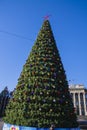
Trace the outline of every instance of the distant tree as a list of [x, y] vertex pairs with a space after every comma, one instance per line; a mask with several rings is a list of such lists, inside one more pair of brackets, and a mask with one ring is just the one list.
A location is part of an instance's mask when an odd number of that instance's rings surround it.
[[78, 125], [76, 115], [74, 111], [74, 108], [70, 94], [67, 80], [63, 65], [61, 60], [59, 52], [56, 45], [49, 21], [47, 19], [43, 24], [36, 41], [28, 58], [24, 66], [23, 65], [23, 70], [20, 75], [16, 89], [13, 94], [13, 98], [11, 98], [11, 99], [6, 110], [6, 116], [4, 119], [5, 122], [12, 124], [35, 127], [60, 127], [65, 128], [70, 127], [70, 128], [79, 126]]
[[5, 114], [5, 110], [9, 100], [10, 99], [9, 94], [8, 87], [6, 86], [2, 92], [0, 94], [0, 117], [3, 117]]

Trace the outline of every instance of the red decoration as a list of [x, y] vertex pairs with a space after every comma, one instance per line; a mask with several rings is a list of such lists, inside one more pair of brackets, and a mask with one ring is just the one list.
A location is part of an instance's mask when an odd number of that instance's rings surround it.
[[59, 90], [58, 92], [58, 96], [60, 94]]
[[44, 18], [44, 20], [48, 20], [51, 15], [46, 15]]
[[67, 89], [65, 89], [65, 94], [67, 91]]
[[12, 127], [11, 130], [16, 130], [16, 128], [14, 127]]

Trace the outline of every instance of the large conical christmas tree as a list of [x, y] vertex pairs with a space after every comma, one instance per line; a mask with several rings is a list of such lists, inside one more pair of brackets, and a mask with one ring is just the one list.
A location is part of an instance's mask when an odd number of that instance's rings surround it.
[[68, 127], [77, 127], [78, 125], [76, 119], [76, 114], [74, 113], [74, 109], [73, 105], [68, 86], [68, 84], [66, 76], [62, 62], [57, 48], [51, 28], [50, 24], [48, 20], [45, 20], [39, 33], [35, 43], [29, 56], [25, 64], [18, 80], [18, 83], [12, 99], [11, 99], [6, 111], [6, 116], [4, 117], [4, 121], [11, 124], [12, 124], [35, 127], [49, 127], [53, 124], [57, 127], [67, 128]]

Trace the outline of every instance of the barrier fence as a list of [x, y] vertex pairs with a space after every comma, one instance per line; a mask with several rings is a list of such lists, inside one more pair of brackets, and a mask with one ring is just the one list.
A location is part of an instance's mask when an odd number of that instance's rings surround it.
[[[20, 126], [9, 124], [4, 123], [3, 128], [2, 130], [49, 130], [49, 128], [42, 128], [30, 127]], [[80, 130], [80, 128], [55, 128], [55, 130]]]

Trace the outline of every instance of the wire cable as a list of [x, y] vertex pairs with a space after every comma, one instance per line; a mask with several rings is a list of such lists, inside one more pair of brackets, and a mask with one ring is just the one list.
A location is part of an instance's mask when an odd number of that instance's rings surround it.
[[35, 41], [32, 39], [30, 39], [24, 36], [19, 35], [14, 33], [8, 32], [9, 31], [0, 30], [1, 33], [3, 33], [13, 36], [23, 39], [24, 39], [31, 41]]

